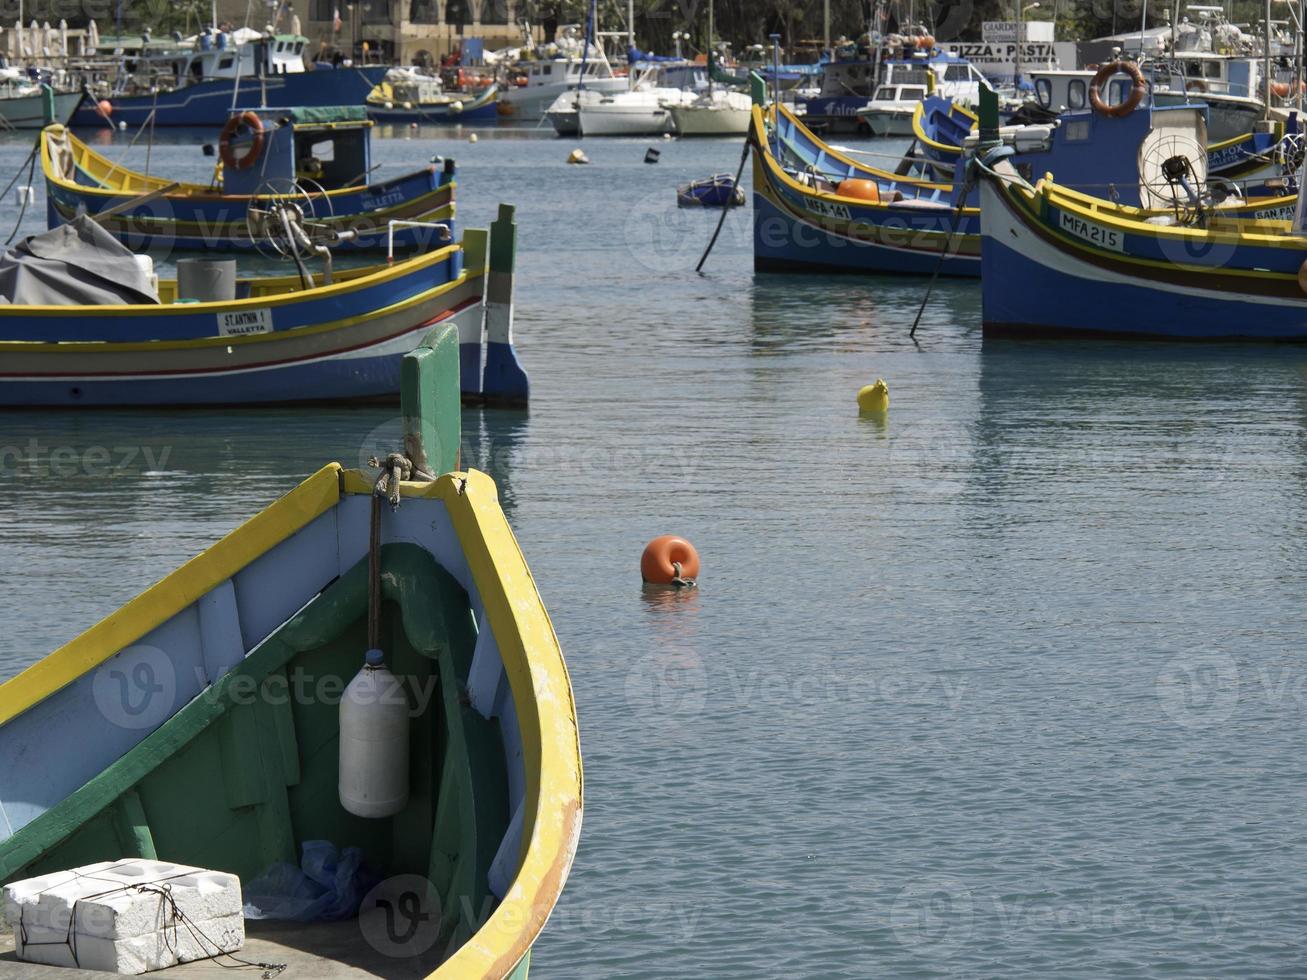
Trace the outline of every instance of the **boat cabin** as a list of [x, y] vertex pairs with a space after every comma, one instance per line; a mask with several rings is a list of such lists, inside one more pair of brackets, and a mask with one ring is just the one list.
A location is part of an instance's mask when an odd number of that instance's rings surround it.
[[224, 32], [207, 32], [200, 35], [194, 48], [181, 48], [174, 42], [160, 44], [147, 40], [136, 52], [122, 51], [131, 74], [147, 74], [152, 81], [166, 81], [171, 77], [173, 86], [179, 87], [203, 81], [300, 73], [305, 71], [304, 54], [309, 39], [300, 35], [266, 35], [240, 43]]
[[[245, 126], [239, 127], [231, 143], [237, 156], [257, 151], [258, 155], [253, 164], [242, 169], [226, 167], [223, 174], [223, 193], [228, 194], [253, 194], [265, 183], [273, 181], [275, 186], [285, 186], [288, 181], [310, 181], [328, 191], [366, 183], [371, 170], [370, 143], [371, 123], [363, 106], [257, 109], [264, 127], [262, 147]], [[245, 110], [234, 110], [233, 117], [240, 117]]]
[[1247, 98], [1259, 98], [1262, 93], [1262, 64], [1260, 59], [1253, 57], [1231, 57], [1209, 52], [1188, 52], [1168, 62], [1156, 62], [1146, 67], [1159, 86], [1176, 92], [1185, 91], [1201, 95], [1206, 93]]
[[[1056, 113], [1086, 109], [1090, 106], [1088, 92], [1096, 70], [1073, 70], [1033, 69], [1027, 73], [1033, 82], [1036, 102], [1041, 107]], [[1123, 73], [1110, 79], [1102, 95], [1107, 105], [1118, 105], [1127, 99], [1133, 86], [1133, 81]]]
[[565, 85], [569, 88], [575, 88], [581, 79], [604, 78], [612, 77], [612, 69], [605, 58], [588, 58], [583, 65], [581, 59], [560, 59], [532, 64], [525, 76], [526, 81], [524, 87]]
[[884, 62], [883, 67], [883, 82], [887, 84], [910, 84], [926, 86], [929, 93], [940, 95], [967, 104], [978, 104], [981, 86], [988, 87], [989, 83], [983, 74], [967, 60], [942, 52], [933, 52], [929, 56], [924, 52], [919, 56]]
[[928, 93], [926, 84], [883, 84], [878, 86], [872, 98], [872, 103], [900, 103], [921, 101]]

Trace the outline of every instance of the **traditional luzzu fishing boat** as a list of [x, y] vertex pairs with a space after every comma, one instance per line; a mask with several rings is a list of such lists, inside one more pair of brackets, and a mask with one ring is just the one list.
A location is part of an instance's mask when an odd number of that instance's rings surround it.
[[[979, 195], [956, 185], [870, 167], [815, 137], [786, 107], [756, 111], [750, 137], [754, 159], [754, 268], [765, 271], [823, 270], [868, 273], [915, 273], [972, 276], [980, 275]], [[1156, 208], [1168, 208], [1173, 189], [1162, 173], [1167, 160], [1182, 155], [1192, 161], [1189, 177], [1196, 185], [1205, 182], [1200, 107], [1138, 108], [1123, 117], [1107, 117], [1091, 112], [1068, 114], [1052, 124], [1006, 128], [1000, 136], [1013, 147], [1016, 162], [1029, 171], [1062, 170], [1066, 184], [1081, 191]], [[1231, 193], [1218, 205], [1225, 214], [1271, 214], [1293, 207], [1296, 197], [1243, 199]], [[910, 160], [899, 171], [910, 170]]]
[[[487, 475], [459, 470], [458, 336], [445, 324], [404, 360], [404, 446], [383, 463], [383, 479], [331, 464], [161, 582], [0, 687], [0, 749], [6, 762], [0, 805], [0, 879], [15, 890], [6, 910], [25, 954], [55, 965], [75, 966], [116, 953], [95, 941], [105, 928], [93, 915], [65, 914], [49, 943], [24, 933], [53, 926], [24, 919], [33, 894], [75, 877], [131, 867], [150, 876], [88, 890], [154, 906], [132, 950], [145, 958], [190, 950], [168, 976], [211, 976], [214, 967], [255, 966], [286, 977], [395, 976], [526, 978], [534, 944], [561, 893], [577, 848], [583, 809], [582, 769], [573, 694], [557, 637]], [[244, 908], [219, 938], [187, 915], [177, 895], [194, 883], [194, 870], [239, 876]], [[303, 873], [324, 851], [339, 858], [317, 880]]]
[[[867, 167], [824, 145], [785, 107], [763, 109], [755, 105], [749, 137], [753, 157], [754, 260], [756, 271], [820, 271], [930, 274], [938, 268], [944, 275], [979, 275], [978, 215], [975, 207], [962, 207], [953, 187]], [[812, 159], [791, 152], [793, 144], [802, 144]]]
[[[1207, 154], [1207, 172], [1211, 180], [1219, 179], [1239, 184], [1245, 196], [1263, 196], [1268, 193], [1267, 184], [1295, 177], [1297, 165], [1301, 163], [1301, 137], [1296, 137], [1296, 122], [1272, 131], [1246, 133], [1215, 143], [1203, 139]], [[915, 151], [924, 158], [926, 174], [938, 180], [951, 180], [968, 139], [974, 142], [978, 116], [972, 109], [946, 98], [931, 96], [920, 101], [911, 116]], [[1108, 77], [1103, 103], [1112, 108], [1130, 104], [1130, 112], [1141, 99], [1131, 100], [1127, 76]], [[1155, 103], [1157, 107], [1207, 108], [1200, 102], [1183, 103], [1167, 101]], [[1087, 108], [1087, 98], [1080, 98], [1074, 112]]]
[[498, 116], [498, 85], [492, 84], [478, 92], [446, 92], [439, 78], [427, 76], [411, 76], [385, 80], [369, 94], [366, 104], [368, 115], [377, 122], [459, 123], [492, 120]]
[[1129, 207], [1081, 194], [1056, 182], [1050, 173], [1031, 183], [1007, 157], [1008, 149], [991, 145], [985, 141], [974, 165], [980, 176], [983, 253], [982, 297], [984, 330], [991, 332], [1028, 332], [1054, 335], [1218, 339], [1307, 340], [1307, 219], [1300, 201], [1293, 221], [1232, 217], [1216, 212], [1200, 184], [1191, 180], [1183, 164], [1174, 160], [1167, 169], [1175, 191], [1170, 215]]
[[[314, 240], [289, 202], [269, 210], [267, 223], [273, 248], [296, 262], [297, 275], [259, 279], [236, 279], [234, 261], [179, 263], [178, 281], [155, 281], [148, 256], [136, 256], [87, 217], [26, 240], [0, 258], [0, 283], [8, 302], [0, 304], [0, 406], [214, 405], [373, 400], [393, 400], [399, 391], [401, 356], [434, 324], [448, 322], [458, 329], [463, 356], [462, 391], [469, 401], [525, 405], [529, 387], [512, 345], [512, 301], [515, 230], [511, 207], [503, 204], [490, 232], [466, 229], [461, 243], [437, 241], [416, 256], [384, 265], [332, 271], [329, 248]], [[310, 275], [306, 263], [321, 257], [324, 271]]]
[[[47, 219], [51, 228], [81, 213], [99, 216], [102, 227], [135, 249], [252, 250], [262, 238], [262, 223], [274, 203], [292, 203], [301, 219], [339, 248], [347, 250], [385, 250], [391, 245], [408, 250], [431, 237], [423, 222], [451, 223], [454, 216], [455, 167], [452, 159], [372, 184], [371, 124], [363, 106], [233, 110], [219, 142], [220, 164], [209, 184], [188, 183], [135, 172], [102, 156], [60, 124], [46, 127], [41, 136], [41, 160], [47, 191]], [[392, 230], [390, 221], [418, 222]]]

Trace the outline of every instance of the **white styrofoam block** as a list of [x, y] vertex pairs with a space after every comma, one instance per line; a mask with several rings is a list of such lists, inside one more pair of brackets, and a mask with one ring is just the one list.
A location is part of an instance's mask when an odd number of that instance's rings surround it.
[[[126, 974], [137, 974], [242, 948], [244, 936], [240, 883], [236, 875], [158, 861], [128, 859], [95, 864], [12, 883], [4, 888], [4, 915], [14, 932], [17, 956], [24, 961]], [[166, 889], [171, 901], [159, 893]]]

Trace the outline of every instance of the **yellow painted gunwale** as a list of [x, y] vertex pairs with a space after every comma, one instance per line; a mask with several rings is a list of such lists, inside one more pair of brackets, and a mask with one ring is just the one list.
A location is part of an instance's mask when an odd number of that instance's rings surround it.
[[200, 337], [181, 340], [125, 342], [99, 341], [59, 342], [8, 340], [0, 342], [0, 355], [40, 352], [77, 353], [99, 353], [110, 349], [115, 352], [178, 350], [190, 350], [214, 347], [242, 347], [257, 344], [272, 343], [350, 328], [377, 317], [399, 312], [425, 303], [482, 275], [480, 271], [469, 274], [465, 269], [464, 275], [395, 304], [343, 319], [260, 334]]
[[[924, 114], [924, 101], [919, 101], [913, 111], [912, 124], [915, 138], [919, 141], [934, 149], [953, 156], [960, 156], [960, 150], [957, 146], [936, 141], [925, 133], [923, 124]], [[978, 121], [978, 117], [976, 113], [961, 105], [954, 104], [954, 108], [973, 120], [973, 129]]]
[[[1144, 234], [1159, 238], [1200, 240], [1219, 244], [1252, 245], [1307, 252], [1307, 239], [1287, 235], [1288, 221], [1269, 219], [1224, 219], [1217, 227], [1206, 230], [1187, 227], [1149, 224], [1137, 216], [1149, 212], [1112, 204], [1062, 187], [1047, 176], [1036, 185], [1036, 190], [1047, 201], [1092, 221], [1134, 234]], [[1222, 274], [1240, 274], [1269, 275], [1248, 270], [1225, 269]]]

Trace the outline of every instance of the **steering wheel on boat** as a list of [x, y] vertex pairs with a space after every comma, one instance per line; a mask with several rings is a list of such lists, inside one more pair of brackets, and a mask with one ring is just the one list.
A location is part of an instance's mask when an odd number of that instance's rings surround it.
[[1275, 147], [1274, 155], [1275, 161], [1282, 176], [1296, 179], [1303, 167], [1304, 159], [1307, 155], [1307, 140], [1302, 133], [1290, 133], [1285, 135]]
[[1210, 206], [1211, 200], [1204, 201], [1204, 186], [1206, 182], [1205, 151], [1188, 135], [1172, 134], [1147, 141], [1140, 155], [1141, 203], [1146, 209], [1171, 210], [1178, 222], [1189, 223], [1203, 213], [1205, 203]]
[[308, 179], [269, 178], [258, 187], [247, 208], [246, 227], [248, 237], [260, 254], [269, 259], [277, 258], [301, 262], [312, 255], [317, 245], [330, 243], [333, 233], [323, 222], [335, 216], [331, 200], [319, 183]]

